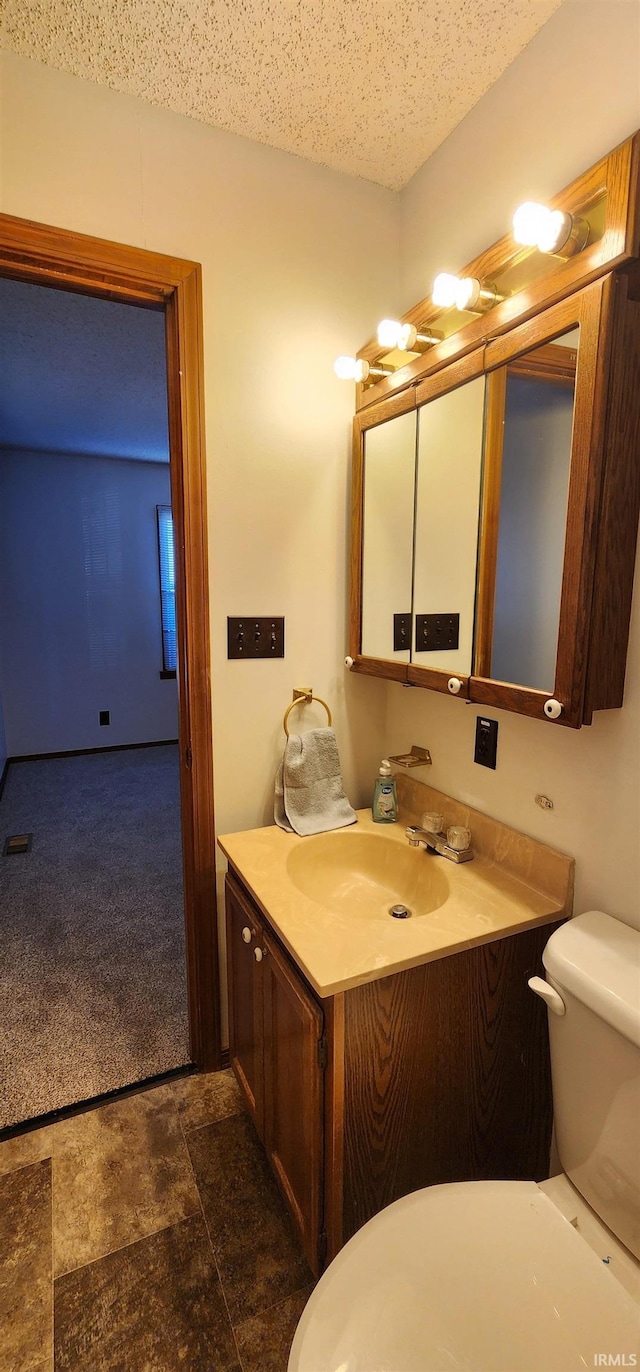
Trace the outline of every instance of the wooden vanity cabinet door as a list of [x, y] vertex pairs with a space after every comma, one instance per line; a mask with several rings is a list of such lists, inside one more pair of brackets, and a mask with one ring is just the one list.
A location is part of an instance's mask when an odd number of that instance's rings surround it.
[[323, 1013], [287, 958], [268, 935], [262, 935], [266, 955], [261, 964], [263, 976], [264, 1050], [264, 1142], [271, 1164], [299, 1233], [305, 1254], [313, 1272], [318, 1276], [321, 1268], [320, 1239], [322, 1223], [323, 1159]]
[[[263, 947], [262, 928], [251, 906], [231, 877], [227, 876], [225, 883], [229, 1014], [229, 1045], [230, 1061], [243, 1092], [259, 1136], [264, 1139], [263, 1052], [262, 963], [255, 960], [255, 949]], [[247, 929], [251, 935], [249, 942], [243, 934]]]

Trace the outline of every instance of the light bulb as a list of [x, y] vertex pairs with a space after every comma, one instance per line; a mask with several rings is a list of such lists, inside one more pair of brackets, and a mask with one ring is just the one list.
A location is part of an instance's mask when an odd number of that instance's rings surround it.
[[369, 373], [369, 364], [363, 359], [357, 359], [351, 356], [341, 355], [334, 361], [334, 371], [337, 377], [342, 380], [351, 380], [360, 382], [366, 379]]
[[386, 318], [379, 323], [377, 331], [377, 338], [380, 346], [391, 349], [397, 347], [404, 327], [400, 321]]
[[481, 284], [477, 279], [468, 277], [459, 280], [458, 283], [454, 302], [458, 310], [462, 311], [470, 309], [473, 310], [475, 304], [477, 304], [480, 296]]
[[514, 240], [521, 245], [532, 247], [537, 246], [540, 233], [550, 212], [546, 207], [535, 202], [524, 202], [515, 211], [512, 222]]
[[574, 219], [569, 213], [551, 209], [535, 202], [525, 202], [516, 211], [513, 217], [513, 235], [516, 242], [524, 246], [535, 247], [541, 252], [561, 254], [564, 249], [567, 256], [583, 248], [588, 240], [589, 228], [587, 221]]
[[570, 236], [572, 228], [572, 216], [559, 210], [549, 211], [548, 216], [541, 224], [537, 242], [538, 249], [542, 252], [553, 253], [565, 245]]
[[397, 346], [400, 351], [411, 351], [415, 346], [418, 336], [417, 329], [411, 323], [404, 323], [399, 332]]
[[434, 305], [441, 308], [448, 308], [455, 305], [457, 293], [460, 282], [458, 277], [449, 273], [444, 272], [438, 274], [434, 281], [432, 289], [431, 298]]

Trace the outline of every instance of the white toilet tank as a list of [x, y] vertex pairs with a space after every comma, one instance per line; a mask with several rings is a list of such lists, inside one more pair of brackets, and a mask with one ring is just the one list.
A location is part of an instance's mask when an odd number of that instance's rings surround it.
[[558, 991], [566, 1008], [564, 1015], [549, 1012], [550, 1044], [557, 1148], [563, 1170], [601, 1218], [635, 1256], [640, 1258], [640, 933], [601, 912], [594, 910], [568, 922], [552, 935], [542, 955], [549, 983]]

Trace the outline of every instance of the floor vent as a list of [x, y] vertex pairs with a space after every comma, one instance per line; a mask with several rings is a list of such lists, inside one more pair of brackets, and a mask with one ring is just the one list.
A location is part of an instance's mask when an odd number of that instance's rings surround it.
[[30, 851], [32, 842], [33, 835], [29, 833], [8, 836], [3, 847], [3, 855], [8, 856], [26, 853]]

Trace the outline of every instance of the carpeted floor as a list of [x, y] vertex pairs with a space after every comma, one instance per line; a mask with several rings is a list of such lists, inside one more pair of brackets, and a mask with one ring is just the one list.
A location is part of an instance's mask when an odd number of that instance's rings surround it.
[[8, 834], [34, 832], [30, 853], [0, 858], [0, 1128], [184, 1065], [189, 1062], [177, 744], [119, 752], [10, 764], [0, 808], [0, 855]]

